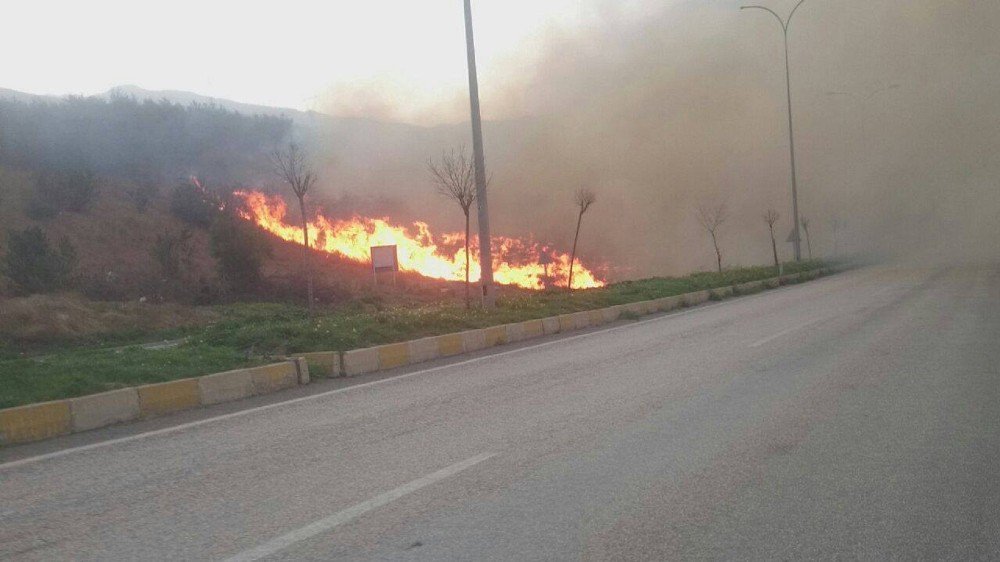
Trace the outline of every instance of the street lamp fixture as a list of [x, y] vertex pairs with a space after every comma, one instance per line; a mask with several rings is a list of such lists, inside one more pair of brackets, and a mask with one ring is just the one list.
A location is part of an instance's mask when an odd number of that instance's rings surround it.
[[791, 238], [794, 245], [794, 254], [796, 262], [801, 260], [801, 244], [799, 215], [797, 195], [797, 183], [794, 136], [792, 105], [790, 82], [790, 72], [788, 44], [788, 32], [791, 21], [797, 10], [806, 0], [800, 0], [792, 10], [786, 19], [782, 19], [776, 12], [769, 8], [757, 5], [742, 6], [740, 10], [757, 9], [770, 13], [780, 24], [783, 32], [785, 61], [788, 121], [791, 173], [792, 200], [794, 227]]

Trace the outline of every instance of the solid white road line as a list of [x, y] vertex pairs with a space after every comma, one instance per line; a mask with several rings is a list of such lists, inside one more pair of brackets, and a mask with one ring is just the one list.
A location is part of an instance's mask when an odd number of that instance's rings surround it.
[[173, 433], [220, 421], [244, 416], [276, 408], [314, 400], [350, 391], [402, 380], [416, 376], [475, 363], [481, 361], [559, 344], [565, 342], [692, 314], [719, 307], [754, 300], [805, 285], [792, 285], [730, 300], [670, 313], [621, 325], [560, 338], [550, 341], [486, 355], [364, 383], [238, 411], [196, 421], [133, 435], [61, 450], [0, 464], [0, 471], [68, 455]]
[[380, 495], [280, 536], [257, 547], [238, 554], [228, 559], [227, 562], [251, 562], [274, 554], [294, 544], [329, 531], [340, 525], [347, 523], [368, 512], [474, 466], [495, 456], [495, 453], [484, 453], [452, 465]]

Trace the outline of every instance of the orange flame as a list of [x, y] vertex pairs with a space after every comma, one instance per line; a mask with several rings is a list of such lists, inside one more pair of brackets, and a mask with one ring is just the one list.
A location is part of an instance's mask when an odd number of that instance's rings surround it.
[[[355, 217], [350, 220], [335, 220], [319, 215], [309, 224], [310, 244], [314, 248], [359, 262], [370, 263], [371, 246], [397, 245], [400, 270], [418, 273], [426, 277], [445, 280], [465, 281], [464, 233], [446, 233], [436, 238], [426, 223], [415, 222], [412, 230], [391, 224], [385, 219]], [[496, 235], [493, 240], [495, 265], [494, 278], [497, 283], [517, 286], [529, 289], [543, 289], [547, 285], [564, 285], [568, 274], [570, 257], [533, 242]], [[270, 197], [258, 191], [239, 191], [234, 194], [245, 202], [242, 218], [253, 222], [263, 229], [287, 241], [302, 243], [302, 228], [286, 221], [287, 206], [280, 197]], [[607, 283], [578, 261], [574, 267], [573, 288], [601, 288]], [[471, 248], [470, 281], [478, 281], [481, 271], [476, 248]], [[539, 263], [541, 256], [547, 256], [551, 262], [547, 267]]]

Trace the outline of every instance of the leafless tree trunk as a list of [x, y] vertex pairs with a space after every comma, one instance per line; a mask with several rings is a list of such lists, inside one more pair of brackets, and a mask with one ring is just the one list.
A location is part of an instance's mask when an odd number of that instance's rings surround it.
[[778, 255], [776, 248], [776, 241], [774, 231], [774, 226], [781, 216], [773, 209], [768, 209], [765, 213], [763, 217], [769, 228], [773, 254], [774, 265], [777, 269], [780, 265]]
[[[439, 194], [456, 202], [463, 211], [465, 218], [465, 303], [467, 308], [471, 308], [470, 271], [470, 210], [476, 199], [475, 166], [474, 161], [467, 156], [466, 150], [464, 146], [443, 154], [439, 162], [432, 159], [428, 161], [428, 168]], [[491, 178], [487, 178], [487, 185], [491, 182]]]
[[801, 220], [801, 224], [804, 232], [806, 236], [808, 256], [810, 260], [812, 259], [811, 244], [809, 228], [810, 224], [810, 220], [804, 216]]
[[839, 257], [839, 235], [840, 231], [844, 224], [839, 218], [836, 217], [831, 220], [831, 225], [833, 233], [833, 254], [834, 258]]
[[728, 213], [725, 203], [721, 203], [715, 206], [701, 205], [697, 210], [696, 217], [700, 225], [710, 234], [716, 254], [718, 271], [722, 273], [722, 262], [721, 251], [718, 244], [717, 235], [718, 228], [728, 219]]
[[469, 242], [470, 238], [470, 213], [468, 209], [465, 209], [465, 304], [467, 309], [471, 307], [470, 276], [470, 246]]
[[567, 286], [567, 290], [572, 291], [573, 272], [574, 268], [578, 239], [582, 222], [582, 218], [585, 213], [596, 200], [596, 195], [591, 189], [581, 188], [575, 193], [575, 200], [576, 204], [579, 209], [578, 220], [576, 228], [572, 250]]
[[271, 156], [272, 167], [275, 174], [291, 187], [298, 201], [301, 214], [303, 238], [302, 247], [302, 265], [307, 281], [307, 307], [310, 320], [314, 317], [314, 284], [308, 226], [308, 217], [306, 203], [306, 196], [314, 185], [317, 178], [307, 163], [305, 155], [297, 144], [291, 143], [287, 150], [275, 150]]

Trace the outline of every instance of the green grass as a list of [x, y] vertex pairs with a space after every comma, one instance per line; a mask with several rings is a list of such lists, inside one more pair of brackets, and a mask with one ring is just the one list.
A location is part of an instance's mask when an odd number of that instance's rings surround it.
[[19, 358], [0, 362], [0, 369], [3, 373], [3, 390], [0, 396], [0, 408], [85, 395], [121, 388], [206, 374], [261, 363], [263, 358], [248, 358], [230, 349], [200, 344], [193, 344], [166, 350], [154, 351], [133, 347], [116, 350], [92, 350], [82, 349], [39, 357]]
[[[618, 283], [605, 288], [574, 292], [554, 291], [501, 298], [495, 310], [471, 309], [450, 303], [408, 307], [381, 307], [377, 304], [358, 302], [335, 310], [321, 311], [311, 323], [302, 308], [281, 304], [245, 304], [221, 306], [214, 310], [221, 319], [210, 325], [144, 333], [110, 334], [97, 345], [125, 345], [145, 341], [186, 337], [188, 342], [173, 349], [147, 350], [134, 346], [115, 349], [96, 347], [93, 338], [76, 343], [59, 342], [60, 348], [35, 357], [18, 357], [9, 347], [0, 357], [0, 408], [90, 394], [124, 387], [202, 375], [271, 361], [294, 352], [345, 350], [652, 299], [764, 279], [778, 274], [774, 267], [754, 267], [729, 270], [722, 273], [700, 273], [678, 278], [656, 278]], [[785, 274], [821, 267], [820, 261], [785, 265]]]

